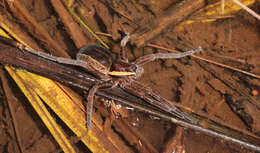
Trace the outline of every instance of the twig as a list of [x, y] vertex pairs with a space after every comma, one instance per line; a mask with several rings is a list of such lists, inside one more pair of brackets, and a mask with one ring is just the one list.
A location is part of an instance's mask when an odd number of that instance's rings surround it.
[[81, 25], [93, 35], [104, 47], [109, 48], [109, 46], [101, 39], [90, 29], [91, 28], [87, 26], [84, 22], [85, 21], [82, 21], [80, 17], [74, 12], [72, 8], [67, 5], [65, 0], [63, 0], [63, 3], [68, 10], [77, 21]]
[[[74, 42], [77, 47], [77, 48], [81, 48], [88, 43], [80, 28], [78, 24], [76, 24], [71, 16], [68, 12], [64, 7], [61, 1], [53, 0], [50, 1], [54, 7], [56, 11], [59, 15], [62, 21], [67, 28], [69, 33], [72, 38]], [[68, 1], [72, 3], [74, 2], [72, 1]]]
[[202, 21], [200, 20], [214, 19], [221, 19], [232, 18], [235, 16], [233, 15], [217, 15], [215, 16], [203, 16], [199, 17], [201, 16], [196, 17], [194, 16], [195, 17], [190, 17], [190, 20], [198, 20]]
[[112, 35], [108, 33], [98, 32], [94, 32], [98, 35], [104, 36], [108, 37], [111, 37], [112, 39]]
[[247, 75], [255, 78], [260, 79], [260, 76], [246, 71], [242, 70], [239, 69], [231, 66], [216, 62], [217, 61], [214, 61], [207, 59], [194, 55], [191, 56], [193, 57], [209, 63], [217, 65], [221, 67], [222, 67], [233, 70], [234, 71], [236, 71]]
[[246, 6], [237, 0], [232, 0], [232, 1], [248, 12], [250, 14], [255, 17], [259, 20], [260, 20], [260, 15], [259, 15], [251, 9]]

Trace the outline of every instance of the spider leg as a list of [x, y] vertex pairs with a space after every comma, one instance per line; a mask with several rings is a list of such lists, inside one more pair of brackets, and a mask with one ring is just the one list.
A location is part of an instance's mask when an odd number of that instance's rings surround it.
[[53, 56], [49, 54], [40, 52], [32, 49], [30, 49], [22, 44], [14, 40], [3, 37], [0, 36], [0, 41], [2, 41], [10, 45], [18, 48], [22, 50], [23, 51], [25, 51], [38, 56], [43, 58], [49, 60], [63, 64], [74, 65], [78, 66], [85, 67], [88, 63], [84, 61], [80, 61], [67, 58]]
[[128, 63], [127, 51], [126, 46], [126, 45], [130, 38], [130, 35], [129, 34], [127, 35], [122, 39], [120, 44], [121, 48], [120, 53], [120, 60], [125, 62]]
[[87, 96], [87, 102], [88, 100], [87, 107], [87, 136], [89, 131], [89, 130], [91, 127], [91, 118], [92, 114], [93, 106], [94, 97], [96, 92], [99, 88], [108, 87], [110, 87], [114, 85], [114, 82], [104, 82], [96, 84], [89, 90], [89, 92]]
[[184, 57], [188, 56], [192, 54], [194, 54], [201, 51], [203, 49], [200, 47], [196, 48], [198, 49], [188, 51], [181, 53], [160, 53], [144, 55], [144, 56], [138, 58], [134, 63], [135, 64], [141, 66], [145, 64], [153, 61], [157, 59], [175, 59]]
[[62, 57], [53, 56], [49, 54], [45, 53], [44, 53], [30, 49], [26, 48], [23, 49], [23, 50], [30, 53], [51, 61], [56, 62], [61, 64], [65, 64], [70, 65], [77, 66], [81, 67], [94, 74], [103, 80], [108, 80], [111, 78], [108, 75], [98, 71], [99, 70], [96, 70], [94, 66], [87, 61], [71, 59]]
[[74, 65], [79, 66], [84, 65], [86, 64], [82, 61], [79, 61], [72, 59], [61, 57], [54, 56], [46, 53], [44, 53], [30, 49], [26, 48], [24, 50], [32, 54], [34, 54], [43, 58], [46, 59], [59, 63], [63, 64]]

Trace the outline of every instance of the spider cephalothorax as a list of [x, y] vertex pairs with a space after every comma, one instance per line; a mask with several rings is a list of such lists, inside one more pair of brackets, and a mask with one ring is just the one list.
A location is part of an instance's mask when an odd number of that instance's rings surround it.
[[112, 53], [107, 49], [101, 46], [94, 45], [91, 45], [81, 48], [76, 57], [77, 60], [81, 61], [85, 61], [93, 65], [93, 69], [102, 73], [106, 75], [108, 75], [116, 77], [121, 77], [132, 76], [137, 77], [141, 76], [142, 72], [143, 72], [143, 68], [135, 64], [127, 62], [121, 61], [119, 61], [113, 62]]

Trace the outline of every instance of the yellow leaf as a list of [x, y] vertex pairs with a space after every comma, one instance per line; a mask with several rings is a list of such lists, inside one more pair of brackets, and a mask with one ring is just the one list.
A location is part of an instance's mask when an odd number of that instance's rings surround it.
[[[43, 121], [45, 125], [46, 125], [50, 132], [61, 147], [65, 153], [76, 153], [69, 141], [64, 134], [64, 133], [62, 130], [55, 121], [46, 108], [40, 98], [34, 90], [34, 88], [29, 83], [31, 82], [26, 81], [24, 78], [26, 75], [18, 72], [11, 68], [12, 67], [5, 66], [5, 68], [13, 78], [16, 82], [22, 91], [30, 102], [33, 107]], [[25, 72], [23, 73], [27, 73], [29, 72]]]

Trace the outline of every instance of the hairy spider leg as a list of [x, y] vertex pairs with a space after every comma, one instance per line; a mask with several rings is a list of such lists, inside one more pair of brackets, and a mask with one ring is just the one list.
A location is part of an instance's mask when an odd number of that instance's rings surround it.
[[[193, 54], [200, 52], [203, 49], [200, 46], [196, 49], [180, 53], [158, 53], [145, 55], [136, 59], [136, 61], [132, 63], [135, 64], [139, 66], [141, 66], [145, 64], [153, 61], [157, 59], [176, 59], [185, 57], [190, 55]], [[120, 57], [122, 61], [128, 62], [126, 47], [126, 45], [130, 39], [131, 38], [130, 34], [127, 34], [121, 41], [121, 46]]]
[[185, 57], [190, 55], [193, 54], [200, 52], [202, 49], [203, 48], [199, 47], [197, 49], [184, 52], [180, 53], [158, 53], [145, 55], [141, 57], [140, 57], [133, 63], [138, 65], [141, 66], [145, 64], [153, 61], [157, 59], [176, 59]]
[[60, 57], [53, 56], [49, 54], [45, 53], [42, 53], [38, 51], [31, 49], [30, 49], [22, 44], [14, 40], [10, 39], [0, 36], [0, 40], [8, 44], [18, 48], [22, 50], [23, 51], [29, 52], [30, 53], [44, 58], [52, 61], [65, 64], [74, 65], [80, 66], [81, 64], [82, 63], [77, 63], [77, 61], [76, 60]]
[[106, 87], [113, 87], [115, 83], [116, 84], [118, 83], [116, 82], [102, 82], [100, 83], [95, 84], [91, 89], [90, 87], [90, 89], [87, 96], [87, 117], [86, 122], [87, 122], [86, 124], [87, 128], [87, 132], [86, 132], [88, 136], [88, 133], [91, 127], [91, 120], [93, 108], [93, 104], [95, 93], [96, 93], [98, 89]]
[[95, 69], [94, 65], [89, 62], [84, 60], [74, 59], [67, 58], [54, 56], [49, 54], [40, 52], [35, 50], [30, 49], [25, 47], [25, 48], [21, 49], [23, 50], [30, 53], [51, 61], [56, 62], [61, 64], [65, 64], [69, 65], [78, 66], [86, 70], [87, 71], [92, 73], [100, 78], [100, 79], [104, 80], [108, 80], [111, 78], [108, 75], [98, 71], [98, 70]]
[[30, 49], [26, 48], [24, 50], [32, 54], [34, 54], [38, 56], [43, 57], [45, 59], [47, 59], [58, 63], [72, 65], [83, 67], [85, 68], [85, 66], [87, 62], [85, 61], [81, 61], [73, 59], [72, 59], [61, 57], [54, 56], [46, 53], [44, 53]]
[[122, 39], [120, 44], [121, 48], [120, 53], [120, 60], [124, 62], [128, 63], [128, 59], [127, 54], [126, 45], [130, 38], [130, 35], [129, 34], [127, 35]]
[[44, 58], [52, 61], [64, 64], [66, 64], [80, 66], [82, 67], [86, 65], [86, 64], [82, 62], [84, 61], [79, 61], [71, 59], [60, 57], [53, 56], [49, 54], [45, 53], [42, 53], [38, 51], [31, 49], [30, 49], [22, 44], [14, 40], [10, 39], [0, 36], [0, 40], [8, 44], [18, 48], [22, 50], [23, 51], [29, 52], [30, 53]]

